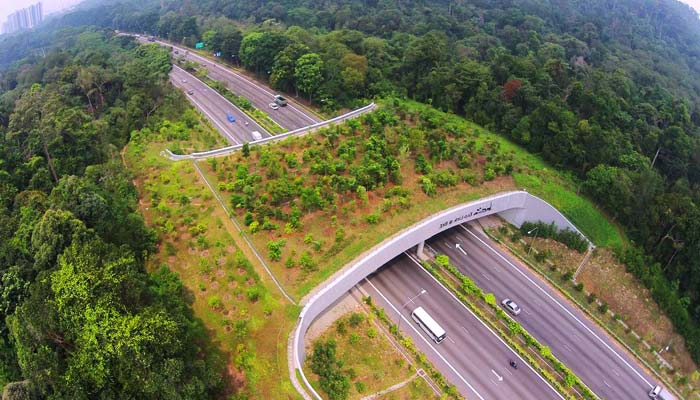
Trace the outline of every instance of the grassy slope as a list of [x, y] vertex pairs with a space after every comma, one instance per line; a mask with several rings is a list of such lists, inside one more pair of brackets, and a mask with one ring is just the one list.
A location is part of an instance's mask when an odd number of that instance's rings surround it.
[[217, 141], [215, 131], [201, 123], [188, 131], [190, 138], [186, 140], [170, 140], [172, 126], [168, 126], [156, 133], [149, 134], [143, 131], [135, 136], [125, 152], [125, 161], [132, 169], [140, 195], [141, 210], [149, 226], [157, 230], [159, 238], [158, 252], [149, 261], [149, 268], [154, 269], [165, 265], [178, 274], [191, 296], [190, 300], [195, 314], [203, 323], [215, 347], [204, 351], [222, 354], [227, 358], [227, 369], [224, 373], [228, 380], [228, 392], [246, 392], [253, 398], [290, 398], [295, 394], [287, 375], [286, 338], [296, 319], [298, 308], [287, 304], [275, 289], [268, 291], [264, 276], [249, 262], [243, 246], [237, 243], [238, 235], [231, 222], [197, 174], [191, 162], [173, 163], [160, 155], [162, 149], [175, 144], [184, 149], [200, 148]]
[[[575, 183], [565, 175], [550, 169], [537, 157], [497, 135], [459, 117], [438, 112], [418, 103], [403, 103], [412, 124], [420, 113], [433, 115], [442, 126], [465, 135], [458, 140], [475, 140], [477, 145], [472, 166], [464, 171], [482, 178], [487, 159], [500, 157], [515, 166], [513, 177], [502, 176], [490, 181], [478, 182], [474, 185], [464, 182], [451, 187], [438, 188], [438, 195], [429, 198], [420, 187], [420, 175], [415, 172], [415, 160], [410, 156], [401, 159], [402, 187], [410, 193], [410, 200], [406, 206], [397, 206], [395, 199], [390, 199], [391, 204], [387, 208], [385, 199], [392, 183], [368, 192], [369, 201], [363, 202], [353, 193], [341, 193], [333, 205], [304, 215], [300, 230], [284, 231], [285, 220], [273, 220], [279, 227], [270, 231], [262, 230], [250, 236], [263, 256], [267, 255], [267, 245], [270, 241], [285, 240], [281, 260], [266, 260], [283, 284], [298, 298], [304, 295], [362, 253], [397, 232], [443, 209], [501, 191], [523, 188], [542, 197], [556, 206], [599, 245], [606, 246], [622, 243], [623, 239], [619, 233], [589, 201], [575, 194]], [[202, 163], [207, 173], [220, 189], [235, 181], [236, 166], [247, 165], [250, 171], [261, 175], [263, 180], [256, 196], [265, 196], [265, 185], [271, 180], [266, 177], [269, 167], [260, 161], [262, 152], [271, 153], [284, 164], [284, 155], [300, 155], [311, 148], [325, 153], [323, 133], [289, 140], [261, 149], [254, 149], [249, 159], [238, 153], [218, 161], [215, 167], [210, 163]], [[294, 177], [306, 177], [312, 183], [310, 165], [314, 163], [313, 159], [287, 171]], [[308, 250], [317, 265], [317, 270], [305, 271], [298, 267], [299, 256]], [[444, 161], [434, 165], [435, 170], [457, 170], [455, 161]], [[375, 224], [368, 223], [365, 218], [368, 214], [378, 214], [379, 222]], [[340, 228], [345, 232], [345, 238], [338, 243], [333, 239]], [[394, 137], [402, 128], [384, 130], [387, 137]], [[225, 199], [237, 190], [223, 189], [222, 194]], [[296, 265], [290, 268], [284, 264], [291, 257]], [[238, 209], [236, 214], [241, 222], [245, 210]], [[363, 134], [355, 134], [354, 139], [363, 142]], [[346, 142], [346, 137], [341, 133], [339, 143]], [[354, 163], [360, 163], [362, 155], [358, 154]], [[283, 206], [283, 212], [289, 212], [289, 206]], [[312, 241], [304, 241], [308, 236]], [[314, 241], [321, 245], [313, 246]]]
[[[256, 397], [287, 398], [293, 391], [286, 375], [286, 338], [298, 313], [298, 307], [284, 305], [277, 292], [248, 261], [251, 257], [223, 211], [196, 175], [191, 163], [174, 164], [159, 155], [161, 150], [175, 143], [183, 149], [197, 149], [217, 141], [210, 128], [201, 122], [191, 132], [200, 136], [187, 140], [173, 141], [169, 131], [172, 127], [136, 138], [129, 147], [126, 156], [128, 163], [133, 166], [142, 199], [142, 209], [150, 225], [158, 229], [161, 241], [160, 252], [150, 261], [153, 267], [165, 264], [179, 273], [192, 296], [194, 312], [202, 320], [222, 352], [228, 354], [231, 361], [228, 372], [232, 381]], [[405, 103], [404, 107], [417, 115], [425, 112], [437, 115], [443, 123], [468, 133], [487, 154], [497, 141], [500, 150], [494, 151], [517, 165], [513, 177], [503, 176], [483, 183], [484, 152], [475, 157], [473, 168], [468, 169], [482, 181], [474, 185], [462, 182], [452, 187], [438, 188], [438, 195], [430, 198], [421, 190], [413, 159], [402, 159], [403, 187], [411, 193], [409, 204], [399, 205], [394, 197], [387, 208], [385, 195], [392, 184], [370, 192], [366, 204], [350, 193], [334, 210], [316, 211], [302, 217], [302, 230], [287, 233], [281, 228], [272, 232], [262, 231], [251, 236], [260, 253], [266, 258], [268, 241], [283, 238], [287, 241], [281, 261], [268, 261], [276, 275], [297, 296], [302, 296], [360, 254], [400, 230], [440, 210], [494, 193], [523, 187], [558, 207], [599, 244], [607, 245], [623, 242], [621, 236], [588, 201], [576, 196], [574, 181], [546, 167], [541, 160], [508, 141], [456, 116], [442, 114], [417, 103]], [[214, 180], [226, 184], [230, 177], [220, 171], [235, 171], [236, 164], [247, 163], [264, 176], [264, 168], [254, 164], [260, 154], [255, 150], [249, 161], [239, 154], [218, 161], [220, 169], [216, 172], [210, 163], [200, 164]], [[318, 134], [270, 146], [278, 152], [298, 155], [324, 139]], [[316, 271], [302, 272], [298, 266], [289, 268], [284, 265], [285, 258], [309, 250], [318, 266]], [[342, 245], [334, 248], [334, 236], [340, 226], [346, 231]], [[318, 251], [303, 240], [309, 234], [322, 244]], [[436, 164], [435, 169], [456, 169], [453, 160]], [[369, 224], [364, 218], [372, 212], [380, 217], [377, 224]], [[248, 320], [246, 335], [239, 332], [244, 329], [235, 325], [236, 320]], [[300, 168], [293, 173], [308, 176], [308, 169]], [[254, 301], [248, 289], [260, 292]]]
[[[578, 185], [570, 175], [551, 167], [539, 157], [501, 136], [493, 133], [471, 122], [450, 114], [447, 118], [454, 123], [463, 125], [471, 129], [477, 129], [482, 133], [479, 137], [483, 140], [489, 139], [498, 141], [505, 152], [511, 152], [521, 171], [513, 174], [514, 185], [519, 189], [523, 189], [545, 200], [554, 206], [568, 218], [597, 245], [603, 247], [620, 245], [626, 241], [623, 232], [608, 220], [602, 212], [588, 199], [578, 194], [579, 189]], [[408, 101], [409, 109], [421, 110], [427, 107], [422, 104]]]

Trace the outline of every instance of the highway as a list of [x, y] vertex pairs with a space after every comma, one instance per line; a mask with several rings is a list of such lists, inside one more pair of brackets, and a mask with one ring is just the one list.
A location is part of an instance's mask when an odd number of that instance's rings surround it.
[[621, 400], [626, 399], [644, 399], [655, 382], [617, 343], [606, 335], [602, 329], [592, 322], [577, 308], [571, 305], [556, 291], [544, 283], [542, 279], [531, 272], [512, 257], [501, 250], [478, 229], [464, 225], [446, 231], [428, 240], [425, 245], [440, 254], [446, 254], [450, 260], [460, 271], [474, 280], [484, 291], [494, 293], [499, 303], [505, 298], [513, 299], [522, 309], [521, 314], [514, 318], [531, 334], [542, 343], [550, 347], [553, 354], [572, 370], [600, 398]]
[[[271, 135], [238, 108], [217, 92], [191, 74], [177, 66], [173, 66], [170, 76], [172, 84], [182, 89], [188, 99], [199, 111], [203, 113], [227, 140], [231, 144], [237, 144], [254, 141], [252, 131], [258, 131], [263, 138]], [[229, 113], [235, 117], [236, 122], [231, 122], [226, 118]]]
[[[400, 330], [410, 337], [415, 345], [467, 399], [563, 399], [556, 391], [497, 336], [412, 258], [402, 255], [393, 260], [358, 285], [371, 296], [375, 304], [384, 309], [387, 316], [399, 325]], [[420, 305], [447, 331], [447, 338], [438, 345], [412, 320], [411, 311]], [[509, 364], [509, 360], [516, 360], [519, 369], [513, 369]], [[420, 295], [422, 288], [426, 292]]]
[[[250, 100], [254, 107], [268, 114], [272, 120], [287, 130], [292, 130], [304, 127], [322, 121], [313, 114], [303, 109], [299, 104], [285, 96], [289, 104], [276, 110], [270, 109], [269, 104], [274, 102], [274, 95], [279, 94], [275, 90], [240, 73], [234, 71], [224, 66], [187, 49], [164, 41], [157, 40], [154, 42], [166, 46], [173, 46], [173, 59], [181, 57], [199, 64], [207, 68], [210, 78], [222, 82], [234, 93]], [[146, 37], [142, 36], [137, 39], [143, 43], [149, 43]]]

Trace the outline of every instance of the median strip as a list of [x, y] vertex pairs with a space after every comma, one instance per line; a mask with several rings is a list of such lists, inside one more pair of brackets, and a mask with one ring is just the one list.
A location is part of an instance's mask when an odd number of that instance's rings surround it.
[[265, 113], [254, 107], [250, 101], [244, 97], [236, 95], [228, 89], [224, 83], [212, 79], [207, 75], [200, 75], [199, 70], [195, 69], [197, 73], [196, 76], [203, 82], [211, 88], [216, 91], [237, 107], [241, 109], [244, 113], [272, 135], [280, 134], [286, 131], [286, 130], [275, 122]]
[[518, 323], [511, 318], [496, 304], [496, 300], [493, 294], [485, 293], [471, 279], [464, 275], [455, 267], [449, 263], [449, 258], [445, 255], [438, 255], [434, 262], [423, 262], [422, 266], [445, 287], [449, 290], [467, 307], [498, 334], [506, 343], [524, 359], [547, 381], [561, 394], [567, 398], [597, 399], [598, 397], [574, 373], [552, 354], [550, 349], [540, 343], [533, 337]]

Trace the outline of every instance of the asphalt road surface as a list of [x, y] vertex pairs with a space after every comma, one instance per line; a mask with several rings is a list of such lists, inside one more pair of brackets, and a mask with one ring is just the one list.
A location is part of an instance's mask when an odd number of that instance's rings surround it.
[[499, 303], [505, 298], [510, 298], [520, 306], [522, 311], [515, 319], [531, 334], [542, 343], [550, 347], [553, 354], [583, 380], [595, 394], [602, 398], [619, 400], [630, 399], [645, 399], [655, 382], [620, 346], [606, 335], [600, 327], [588, 320], [581, 311], [571, 305], [557, 292], [549, 287], [538, 277], [502, 251], [479, 230], [465, 225], [456, 227], [431, 238], [425, 244], [437, 252], [448, 255], [451, 261], [460, 271], [474, 280], [484, 291], [494, 293]]
[[[255, 141], [252, 131], [258, 131], [263, 138], [271, 135], [224, 97], [191, 74], [177, 66], [173, 66], [170, 76], [172, 83], [183, 90], [187, 98], [198, 110], [202, 112], [228, 141], [232, 144], [237, 144]], [[229, 113], [235, 117], [235, 122], [230, 122], [227, 117]]]
[[[384, 309], [388, 317], [398, 324], [401, 331], [412, 338], [413, 342], [441, 372], [467, 399], [514, 399], [563, 399], [560, 395], [499, 338], [414, 260], [408, 256], [402, 254], [360, 284], [378, 306]], [[423, 307], [447, 332], [447, 338], [437, 345], [412, 319], [411, 311], [419, 306]], [[513, 369], [509, 364], [509, 360], [515, 360], [519, 368]], [[423, 288], [426, 293], [419, 295]]]
[[[165, 42], [156, 40], [156, 43], [173, 48], [173, 61], [180, 57], [200, 64], [208, 69], [209, 77], [225, 84], [232, 92], [248, 99], [258, 109], [268, 114], [272, 120], [287, 130], [292, 130], [308, 126], [322, 121], [311, 113], [305, 110], [294, 101], [287, 97], [288, 105], [274, 110], [268, 106], [274, 102], [274, 95], [278, 94], [275, 90], [242, 74], [234, 71], [224, 66], [187, 49]], [[138, 40], [144, 43], [148, 43], [147, 38], [142, 36]], [[176, 50], [179, 54], [174, 54]]]

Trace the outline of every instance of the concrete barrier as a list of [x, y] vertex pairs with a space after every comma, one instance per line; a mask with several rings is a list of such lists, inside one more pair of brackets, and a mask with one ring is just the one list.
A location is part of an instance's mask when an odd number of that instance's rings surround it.
[[[292, 136], [302, 136], [320, 129], [358, 116], [376, 109], [376, 104], [373, 102], [368, 105], [331, 119], [277, 135], [268, 137], [248, 143], [252, 146], [280, 141]], [[218, 149], [201, 152], [196, 152], [184, 155], [176, 155], [167, 148], [164, 152], [171, 160], [176, 161], [188, 159], [205, 159], [213, 157], [219, 157], [228, 155], [243, 148], [243, 144], [237, 144]]]
[[293, 334], [290, 358], [290, 373], [292, 381], [297, 378], [293, 370], [298, 370], [305, 386], [316, 399], [322, 399], [312, 387], [303, 372], [302, 366], [305, 359], [304, 335], [313, 321], [340, 297], [367, 276], [398, 255], [427, 239], [443, 231], [463, 223], [489, 215], [498, 214], [512, 224], [519, 226], [526, 221], [542, 221], [546, 223], [553, 223], [560, 229], [568, 228], [585, 236], [557, 210], [546, 202], [524, 191], [512, 191], [491, 196], [457, 206], [433, 215], [398, 233], [373, 248], [335, 274], [301, 301], [303, 308], [300, 314]]

